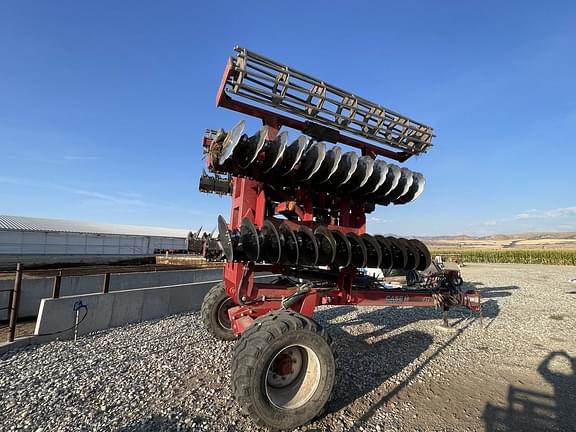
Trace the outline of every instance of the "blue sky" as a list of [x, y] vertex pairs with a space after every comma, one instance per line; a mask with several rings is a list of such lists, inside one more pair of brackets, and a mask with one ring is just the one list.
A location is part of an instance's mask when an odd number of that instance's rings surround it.
[[298, 8], [297, 1], [273, 11], [273, 2], [238, 2], [144, 1], [53, 2], [8, 0], [0, 4], [0, 213], [6, 214], [186, 228], [214, 226], [217, 214], [229, 215], [229, 199], [198, 193], [198, 178], [203, 167], [200, 143], [204, 128], [231, 127], [242, 115], [215, 108], [214, 99], [225, 62], [235, 44], [245, 46], [433, 126], [437, 135], [432, 149], [425, 155], [407, 161], [406, 166], [424, 173], [428, 187], [417, 201], [407, 206], [381, 207], [369, 217], [368, 231], [417, 235], [576, 230], [576, 7], [574, 2], [459, 2], [361, 2], [315, 1]]

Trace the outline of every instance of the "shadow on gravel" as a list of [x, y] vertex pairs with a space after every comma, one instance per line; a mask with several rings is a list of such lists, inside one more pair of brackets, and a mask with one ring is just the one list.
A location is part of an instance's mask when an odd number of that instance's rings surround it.
[[[349, 369], [337, 368], [336, 387], [332, 400], [325, 409], [324, 417], [341, 410], [366, 394], [382, 385], [391, 376], [396, 374], [422, 355], [433, 343], [433, 338], [429, 334], [419, 331], [407, 331], [370, 345], [367, 341], [417, 321], [428, 320], [437, 320], [441, 324], [442, 310], [430, 308], [414, 308], [410, 309], [388, 307], [362, 312], [362, 309], [354, 306], [345, 306], [326, 309], [316, 314], [320, 321], [329, 322], [356, 310], [356, 318], [332, 324], [328, 327], [335, 343], [340, 365], [352, 365]], [[355, 421], [351, 430], [355, 430], [373, 416], [379, 408], [385, 405], [415, 378], [424, 367], [439, 355], [461, 335], [464, 330], [480, 318], [460, 308], [450, 310], [448, 317], [453, 325], [465, 322], [461, 330], [445, 341], [420, 365], [407, 377], [400, 382], [388, 393], [371, 402], [367, 400], [361, 410], [365, 413]], [[491, 298], [483, 301], [482, 314], [484, 318], [495, 318], [499, 315], [500, 309], [497, 300]], [[514, 286], [505, 287], [482, 287], [483, 297], [501, 297], [520, 287]], [[343, 329], [349, 326], [361, 325], [368, 323], [377, 326], [376, 330], [353, 336]], [[482, 284], [466, 283], [462, 290], [473, 289]]]
[[138, 432], [171, 431], [189, 432], [196, 431], [200, 428], [200, 424], [205, 420], [201, 417], [195, 417], [190, 420], [191, 426], [182, 425], [182, 422], [172, 418], [163, 416], [155, 416], [157, 415], [147, 418], [133, 421], [117, 430], [117, 432]]
[[[503, 408], [487, 403], [484, 412], [484, 418], [487, 432], [538, 431], [571, 431], [576, 430], [576, 357], [571, 357], [566, 351], [550, 352], [538, 368], [540, 375], [553, 386], [553, 395], [539, 392], [510, 385], [507, 400], [507, 406]], [[569, 373], [560, 372], [551, 367], [552, 362], [561, 362], [568, 363]]]
[[379, 408], [387, 404], [390, 400], [407, 386], [420, 372], [427, 365], [437, 357], [461, 335], [477, 318], [473, 318], [467, 322], [464, 326], [459, 329], [460, 331], [456, 333], [444, 342], [426, 358], [426, 360], [411, 372], [410, 375], [397, 384], [391, 391], [381, 397], [367, 408], [362, 416], [355, 420], [354, 425], [348, 431], [356, 431], [361, 425], [365, 423], [377, 412]]
[[[389, 332], [418, 321], [429, 320], [438, 320], [438, 324], [441, 324], [442, 316], [442, 310], [433, 308], [412, 308], [412, 309], [389, 307], [384, 307], [366, 312], [362, 312], [362, 308], [358, 307], [357, 318], [341, 322], [330, 324], [328, 328], [354, 326], [366, 323], [370, 323], [379, 328], [371, 332], [362, 333], [358, 338], [367, 339], [381, 336]], [[323, 321], [331, 321], [341, 316], [356, 310], [355, 306], [343, 306], [341, 307], [334, 307], [317, 313], [316, 317]], [[454, 308], [449, 310], [448, 317], [451, 321], [451, 325], [456, 325], [469, 318], [474, 317], [471, 312], [462, 308]], [[496, 300], [491, 299], [482, 302], [482, 314], [484, 318], [496, 318], [500, 312], [500, 308]]]
[[[428, 320], [438, 320], [441, 324], [442, 310], [434, 308], [416, 308], [408, 309], [404, 308], [384, 307], [366, 312], [362, 312], [362, 307], [352, 306], [330, 307], [314, 315], [322, 321], [327, 322], [357, 310], [356, 318], [334, 324], [342, 327], [359, 325], [368, 322], [381, 328], [369, 333], [363, 333], [361, 337], [365, 339], [379, 336], [417, 321]], [[482, 317], [491, 318], [490, 325], [500, 313], [500, 307], [495, 299], [512, 295], [513, 291], [521, 288], [514, 285], [498, 287], [486, 287], [482, 282], [465, 282], [462, 286], [462, 291], [477, 289], [481, 291], [482, 299], [489, 299], [482, 301]], [[455, 320], [450, 324], [458, 324], [474, 315], [463, 307], [449, 309], [448, 320]]]
[[337, 367], [335, 394], [326, 409], [326, 415], [340, 410], [381, 385], [392, 376], [400, 372], [429, 348], [433, 342], [432, 336], [426, 333], [418, 331], [407, 331], [370, 345], [362, 340], [362, 336], [352, 336], [338, 326], [331, 326], [329, 330], [335, 342], [335, 349], [337, 353], [339, 365], [350, 365], [350, 367]]
[[515, 285], [496, 287], [480, 287], [476, 282], [470, 282], [469, 285], [471, 285], [470, 289], [478, 289], [481, 293], [482, 298], [490, 298], [507, 297], [512, 295], [513, 293], [512, 291], [520, 289], [520, 287]]

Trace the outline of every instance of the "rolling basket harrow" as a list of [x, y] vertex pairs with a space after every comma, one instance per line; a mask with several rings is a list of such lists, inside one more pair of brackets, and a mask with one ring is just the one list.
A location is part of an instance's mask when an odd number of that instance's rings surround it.
[[[311, 318], [318, 305], [360, 305], [440, 307], [464, 306], [476, 312], [481, 308], [479, 291], [462, 292], [446, 281], [413, 288], [389, 289], [378, 279], [361, 272], [363, 268], [381, 269], [385, 273], [395, 270], [405, 272], [426, 270], [431, 264], [430, 252], [420, 240], [372, 235], [365, 232], [366, 216], [378, 205], [402, 205], [414, 201], [423, 192], [425, 181], [423, 175], [379, 158], [384, 157], [399, 162], [427, 151], [432, 144], [433, 129], [421, 123], [243, 48], [236, 47], [236, 56], [228, 60], [217, 96], [217, 105], [261, 119], [264, 125], [250, 135], [243, 120], [228, 130], [207, 130], [202, 142], [210, 174], [202, 174], [200, 191], [233, 195], [229, 224], [221, 215], [218, 219], [219, 239], [226, 260], [223, 283], [214, 286], [207, 295], [202, 306], [203, 321], [214, 336], [226, 340], [238, 339], [232, 362], [232, 381], [234, 394], [243, 411], [260, 424], [276, 429], [289, 429], [308, 422], [320, 413], [330, 396], [334, 382], [335, 362], [329, 335]], [[282, 275], [274, 283], [255, 282], [255, 273]], [[283, 127], [300, 132], [298, 137], [291, 136]]]

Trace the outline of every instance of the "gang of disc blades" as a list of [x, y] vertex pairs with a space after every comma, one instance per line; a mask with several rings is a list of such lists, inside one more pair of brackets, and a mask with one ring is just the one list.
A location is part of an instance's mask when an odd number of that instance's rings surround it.
[[416, 270], [422, 271], [426, 270], [431, 264], [431, 255], [429, 250], [425, 244], [419, 240], [415, 239], [409, 239], [408, 241], [418, 250], [420, 259], [419, 264]]
[[317, 242], [313, 232], [309, 227], [305, 226], [300, 226], [298, 232], [296, 232], [296, 236], [298, 240], [299, 253], [300, 253], [298, 264], [303, 265], [309, 266], [313, 266], [317, 264], [319, 254]]
[[352, 250], [352, 257], [351, 264], [358, 268], [362, 268], [366, 266], [367, 256], [367, 249], [365, 244], [361, 237], [354, 233], [351, 232], [346, 234], [347, 237], [350, 242]]
[[371, 175], [373, 171], [374, 160], [369, 156], [363, 156], [358, 159], [356, 170], [352, 174], [347, 182], [342, 183], [340, 190], [347, 192], [352, 192], [357, 190], [363, 186], [367, 182]]
[[366, 266], [370, 268], [379, 268], [381, 264], [382, 256], [381, 248], [377, 240], [372, 236], [365, 233], [360, 236], [364, 242], [367, 250], [367, 259]]
[[381, 260], [380, 268], [388, 270], [392, 268], [393, 264], [392, 252], [391, 251], [391, 246], [388, 240], [384, 236], [380, 235], [375, 235], [374, 237], [378, 242], [380, 246], [382, 259]]
[[267, 141], [265, 145], [264, 150], [266, 154], [266, 157], [262, 164], [262, 172], [267, 173], [277, 165], [282, 158], [286, 149], [288, 140], [288, 134], [286, 131], [282, 131], [274, 140]]
[[260, 241], [258, 233], [255, 226], [249, 218], [245, 217], [241, 222], [240, 231], [240, 241], [244, 255], [246, 256], [247, 260], [257, 262], [260, 256]]
[[228, 262], [232, 262], [234, 259], [234, 250], [231, 237], [229, 232], [227, 223], [223, 216], [219, 214], [218, 219], [218, 224], [219, 240], [221, 244], [222, 250]]
[[388, 242], [392, 256], [392, 264], [391, 269], [403, 269], [406, 267], [408, 260], [407, 254], [401, 244], [399, 243], [397, 238], [391, 237], [384, 237]]
[[295, 179], [298, 181], [304, 181], [308, 180], [319, 170], [326, 155], [326, 147], [324, 143], [320, 142], [311, 145], [303, 155], [300, 161], [300, 165], [297, 171], [294, 172]]
[[321, 225], [317, 227], [314, 231], [314, 235], [317, 239], [319, 255], [317, 264], [322, 266], [329, 265], [333, 263], [336, 257], [337, 250], [336, 245], [336, 241], [333, 235], [326, 227]]
[[330, 230], [336, 242], [336, 255], [334, 260], [334, 264], [340, 267], [346, 267], [350, 265], [352, 258], [352, 248], [349, 240], [346, 235], [337, 230]]
[[233, 155], [234, 159], [242, 169], [246, 169], [254, 162], [265, 145], [268, 131], [267, 127], [262, 126], [256, 134], [246, 139], [241, 141], [240, 145], [238, 145]]
[[288, 146], [287, 146], [281, 159], [274, 168], [270, 170], [268, 174], [272, 181], [278, 180], [278, 177], [283, 176], [291, 172], [300, 160], [307, 146], [308, 139], [305, 135], [301, 135]]
[[336, 188], [343, 184], [347, 182], [355, 171], [358, 164], [358, 155], [354, 152], [346, 152], [341, 156], [340, 161], [337, 168], [327, 183], [334, 188]]
[[327, 151], [320, 167], [316, 172], [310, 179], [312, 181], [316, 183], [322, 183], [328, 180], [332, 174], [336, 169], [341, 157], [341, 151], [340, 147], [336, 146]]
[[412, 198], [411, 201], [415, 200], [421, 195], [424, 190], [425, 185], [426, 181], [424, 176], [420, 173], [415, 173], [416, 178], [415, 179], [418, 183], [418, 189], [416, 193]]
[[236, 147], [242, 138], [246, 125], [244, 120], [242, 120], [234, 126], [227, 134], [222, 144], [222, 149], [218, 161], [218, 165], [223, 165], [232, 155]]
[[398, 241], [402, 246], [408, 258], [404, 270], [415, 270], [419, 267], [420, 255], [418, 249], [413, 246], [407, 239], [403, 238], [399, 238]]
[[297, 265], [299, 260], [299, 254], [298, 241], [295, 234], [292, 230], [289, 225], [284, 222], [280, 226], [278, 230], [280, 235], [281, 241], [281, 258], [280, 263], [286, 265]]
[[369, 177], [365, 184], [360, 188], [356, 191], [360, 194], [370, 194], [374, 192], [385, 182], [388, 171], [388, 164], [381, 160], [374, 160], [372, 173]]
[[262, 227], [261, 231], [262, 243], [262, 253], [264, 258], [267, 262], [275, 264], [279, 262], [281, 258], [281, 245], [280, 236], [274, 224], [268, 220], [265, 220]]

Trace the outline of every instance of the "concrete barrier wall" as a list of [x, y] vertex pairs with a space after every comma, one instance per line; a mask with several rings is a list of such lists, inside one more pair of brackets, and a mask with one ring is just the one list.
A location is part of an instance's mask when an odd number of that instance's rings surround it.
[[[205, 295], [214, 284], [218, 282], [213, 280], [180, 285], [138, 289], [111, 292], [106, 294], [87, 294], [55, 299], [43, 299], [41, 303], [35, 331], [35, 335], [46, 335], [74, 327], [76, 315], [73, 309], [76, 302], [80, 301], [87, 306], [88, 310], [86, 317], [78, 327], [78, 334], [82, 335], [95, 331], [158, 318], [179, 313], [199, 310]], [[53, 338], [64, 339], [73, 337], [74, 331], [71, 329], [53, 336]], [[271, 275], [260, 275], [256, 277], [259, 282], [269, 282], [277, 276]], [[80, 310], [80, 318], [84, 315], [84, 311]]]
[[[222, 279], [223, 269], [213, 269], [185, 270], [153, 272], [112, 274], [110, 278], [110, 291], [116, 291], [201, 282], [218, 280]], [[37, 316], [41, 300], [52, 296], [54, 277], [49, 278], [23, 279], [19, 312], [19, 318], [27, 318]], [[86, 276], [77, 276], [63, 277], [61, 283], [61, 297], [101, 292], [103, 283], [103, 275], [88, 275]], [[8, 306], [9, 292], [0, 292], [0, 307]], [[0, 280], [0, 290], [13, 288], [14, 280]], [[6, 320], [8, 316], [8, 310], [0, 311], [0, 320]]]

